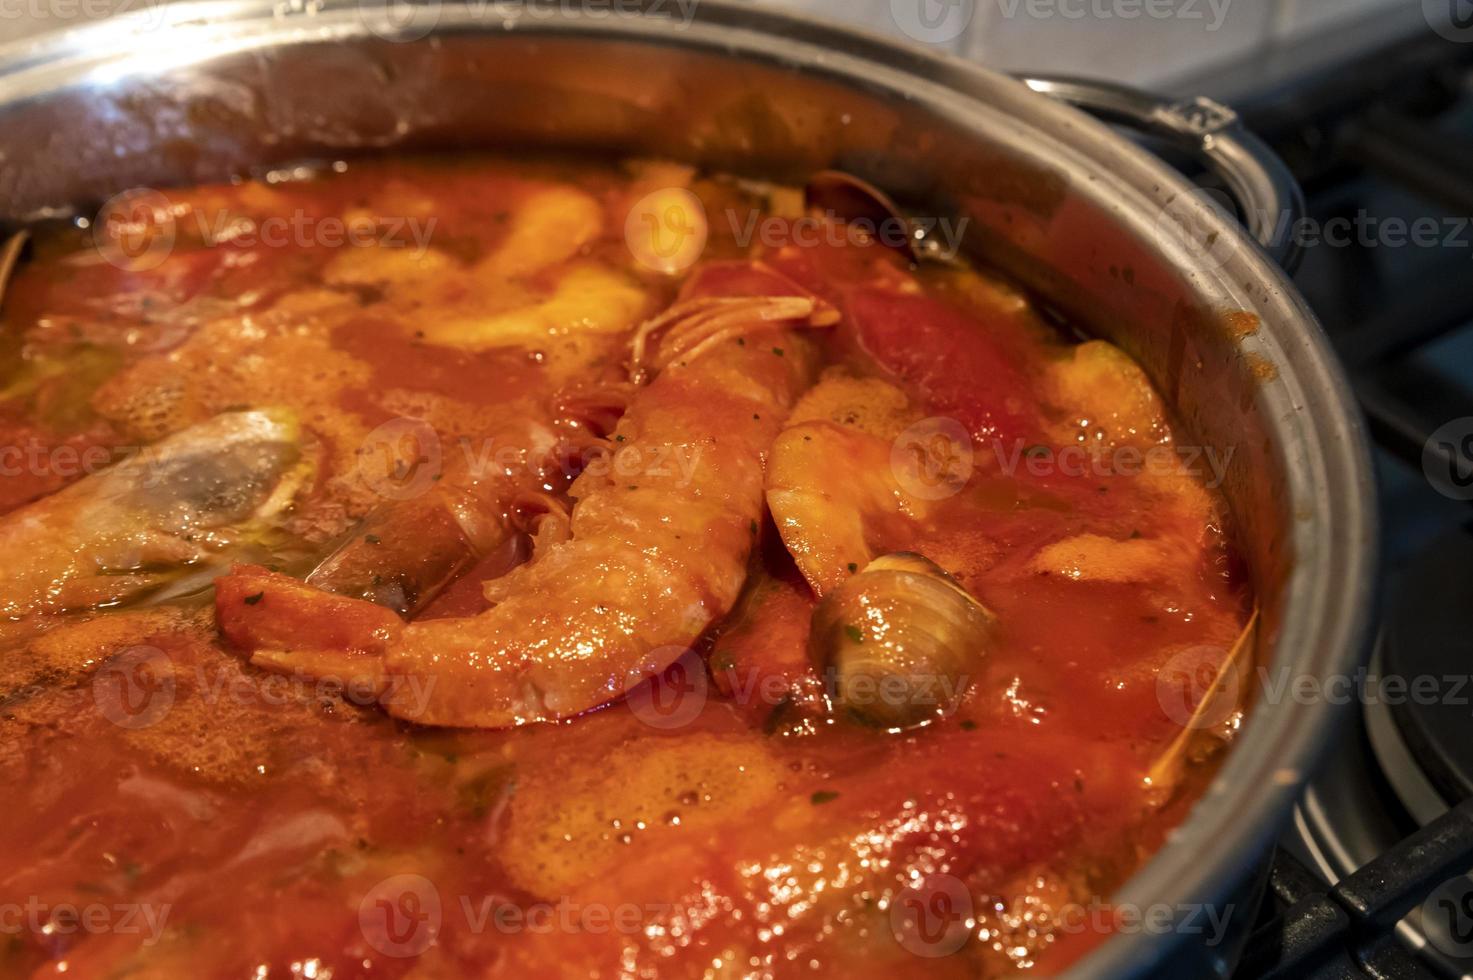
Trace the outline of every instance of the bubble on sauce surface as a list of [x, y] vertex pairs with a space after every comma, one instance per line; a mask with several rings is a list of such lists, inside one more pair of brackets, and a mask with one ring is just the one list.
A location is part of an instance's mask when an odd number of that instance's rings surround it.
[[519, 779], [501, 859], [513, 881], [537, 894], [560, 894], [619, 862], [633, 859], [626, 846], [678, 834], [694, 834], [732, 819], [773, 798], [779, 792], [784, 768], [757, 737], [699, 734], [674, 739], [648, 738], [628, 742], [601, 758], [569, 758], [566, 765], [549, 764]]

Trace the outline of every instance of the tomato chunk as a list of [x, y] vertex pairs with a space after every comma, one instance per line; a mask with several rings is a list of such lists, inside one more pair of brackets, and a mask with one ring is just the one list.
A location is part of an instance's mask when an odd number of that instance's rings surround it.
[[872, 288], [850, 290], [845, 310], [862, 349], [889, 371], [924, 394], [930, 410], [957, 418], [977, 439], [1004, 442], [1036, 438], [1040, 425], [1036, 401], [1030, 394], [1028, 381], [1004, 342], [996, 336], [1003, 325], [988, 324], [928, 297]]

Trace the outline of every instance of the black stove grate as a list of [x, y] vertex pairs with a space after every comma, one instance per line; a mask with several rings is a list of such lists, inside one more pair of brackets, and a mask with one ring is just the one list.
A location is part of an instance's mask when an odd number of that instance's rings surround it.
[[1442, 885], [1473, 867], [1473, 799], [1469, 799], [1413, 834], [1369, 864], [1331, 887], [1284, 848], [1276, 852], [1269, 876], [1269, 896], [1261, 919], [1251, 936], [1234, 977], [1268, 980], [1342, 980], [1432, 978], [1437, 976], [1394, 936], [1395, 925]]
[[[1473, 221], [1473, 44], [1455, 44], [1420, 24], [1393, 41], [1299, 75], [1284, 75], [1268, 87], [1236, 85], [1231, 74], [1205, 86], [1235, 104], [1245, 122], [1285, 158], [1305, 189], [1311, 228], [1318, 233], [1347, 220], [1356, 237], [1336, 247], [1308, 247], [1296, 279], [1345, 364], [1376, 444], [1383, 494], [1384, 551], [1391, 563], [1393, 594], [1419, 593], [1420, 602], [1392, 604], [1387, 632], [1397, 649], [1385, 652], [1387, 671], [1472, 672], [1473, 599], [1459, 598], [1473, 586], [1473, 516], [1456, 497], [1473, 498], [1473, 419], [1465, 439], [1434, 438], [1449, 420], [1473, 418]], [[1473, 773], [1473, 717], [1395, 718], [1451, 810], [1417, 829], [1382, 772], [1369, 773], [1390, 823], [1410, 834], [1332, 886], [1283, 845], [1274, 854], [1265, 902], [1234, 977], [1307, 980], [1430, 978], [1448, 975], [1413, 951], [1397, 932], [1397, 923], [1427, 902], [1434, 908], [1446, 886], [1473, 869], [1473, 803], [1462, 775]], [[1391, 218], [1405, 226], [1419, 218], [1436, 221], [1437, 243], [1396, 247], [1382, 233]], [[1473, 888], [1470, 882], [1462, 919], [1454, 909], [1443, 927], [1453, 930], [1473, 924]], [[1469, 546], [1450, 558], [1433, 546], [1453, 536]], [[1438, 478], [1468, 494], [1435, 493]], [[1375, 754], [1364, 747], [1365, 767], [1376, 769]]]

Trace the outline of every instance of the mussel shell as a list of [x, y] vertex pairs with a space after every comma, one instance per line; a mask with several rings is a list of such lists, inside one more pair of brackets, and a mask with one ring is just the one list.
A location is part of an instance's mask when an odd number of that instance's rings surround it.
[[872, 184], [844, 171], [826, 170], [812, 175], [804, 189], [805, 205], [810, 209], [834, 215], [846, 221], [863, 221], [875, 228], [902, 228], [907, 230], [905, 241], [901, 244], [888, 237], [880, 237], [880, 243], [902, 253], [909, 262], [916, 263], [926, 257], [913, 225], [891, 198]]
[[863, 723], [893, 730], [909, 729], [935, 720], [953, 710], [980, 668], [992, 631], [995, 617], [943, 570], [920, 555], [897, 553], [876, 559], [825, 598], [814, 614], [809, 649], [826, 683], [829, 697], [837, 711]]

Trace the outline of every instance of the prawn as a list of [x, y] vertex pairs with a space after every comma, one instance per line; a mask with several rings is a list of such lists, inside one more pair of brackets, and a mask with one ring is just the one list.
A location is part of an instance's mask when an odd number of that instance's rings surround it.
[[[714, 263], [695, 274], [677, 305], [636, 332], [631, 347], [631, 376], [642, 385], [634, 391], [610, 441], [627, 465], [585, 470], [568, 489], [574, 503], [563, 540], [553, 541], [529, 562], [483, 585], [491, 608], [475, 616], [405, 622], [391, 611], [359, 599], [334, 595], [261, 567], [240, 567], [216, 582], [217, 622], [226, 639], [249, 652], [252, 663], [277, 671], [350, 678], [371, 684], [391, 715], [427, 724], [494, 728], [568, 717], [607, 702], [667, 666], [732, 607], [739, 596], [762, 514], [764, 457], [795, 400], [812, 378], [810, 347], [797, 330], [834, 324], [836, 312], [777, 273], [753, 263]], [[650, 357], [650, 339], [663, 335]]]

